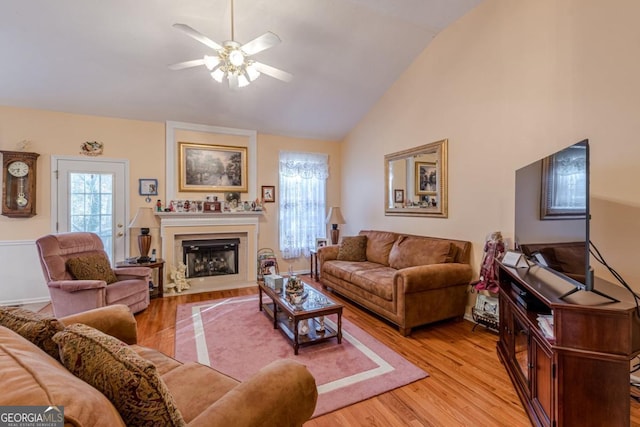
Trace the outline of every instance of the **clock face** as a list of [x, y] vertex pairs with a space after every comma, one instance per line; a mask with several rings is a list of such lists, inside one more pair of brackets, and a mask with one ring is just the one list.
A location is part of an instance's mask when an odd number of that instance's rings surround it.
[[29, 167], [25, 162], [21, 161], [15, 161], [8, 165], [8, 172], [12, 175], [16, 177], [23, 177], [27, 175], [29, 171]]

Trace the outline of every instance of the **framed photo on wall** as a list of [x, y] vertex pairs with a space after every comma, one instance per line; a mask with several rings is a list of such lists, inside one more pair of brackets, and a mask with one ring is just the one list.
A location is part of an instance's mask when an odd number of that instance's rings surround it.
[[139, 195], [149, 196], [152, 195], [158, 195], [158, 183], [157, 179], [148, 179], [139, 179]]
[[262, 198], [263, 202], [267, 203], [271, 203], [275, 202], [275, 186], [262, 186]]
[[192, 192], [246, 192], [248, 187], [247, 170], [247, 147], [198, 144], [183, 142], [179, 142], [179, 191]]

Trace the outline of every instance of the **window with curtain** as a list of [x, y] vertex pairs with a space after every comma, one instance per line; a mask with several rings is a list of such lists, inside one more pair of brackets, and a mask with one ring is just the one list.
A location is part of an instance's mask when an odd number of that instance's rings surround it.
[[302, 256], [309, 257], [311, 248], [315, 250], [316, 238], [326, 238], [325, 218], [326, 210], [326, 180], [328, 176], [328, 155], [316, 153], [286, 152], [280, 152], [279, 163], [280, 196], [279, 201], [279, 231], [280, 249], [285, 260]]

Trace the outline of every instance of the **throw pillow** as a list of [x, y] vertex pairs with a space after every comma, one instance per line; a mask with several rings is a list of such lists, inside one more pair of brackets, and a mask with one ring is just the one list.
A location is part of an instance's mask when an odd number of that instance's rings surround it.
[[100, 391], [113, 403], [127, 426], [186, 426], [173, 398], [151, 362], [144, 359], [122, 341], [83, 324], [73, 324], [56, 334], [52, 339], [59, 345], [62, 364], [76, 376]]
[[367, 236], [346, 236], [341, 239], [338, 251], [337, 259], [345, 261], [367, 261], [366, 255]]
[[0, 307], [0, 325], [12, 330], [39, 347], [56, 360], [59, 360], [59, 354], [57, 344], [51, 339], [55, 334], [63, 330], [64, 326], [56, 319], [52, 317], [39, 314], [29, 310], [17, 307]]
[[108, 258], [103, 254], [96, 254], [67, 259], [66, 265], [68, 269], [73, 276], [79, 280], [104, 280], [109, 284], [119, 281], [111, 268]]
[[452, 248], [452, 243], [445, 240], [439, 240], [413, 236], [401, 236], [397, 240], [391, 250], [389, 257], [389, 263], [392, 268], [399, 269], [422, 265], [427, 265], [453, 262], [455, 252]]

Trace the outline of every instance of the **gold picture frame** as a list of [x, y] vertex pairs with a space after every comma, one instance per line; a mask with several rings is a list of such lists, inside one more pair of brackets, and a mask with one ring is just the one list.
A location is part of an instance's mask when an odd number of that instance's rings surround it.
[[184, 192], [247, 192], [248, 185], [247, 168], [247, 147], [199, 144], [184, 142], [179, 142], [179, 191]]

